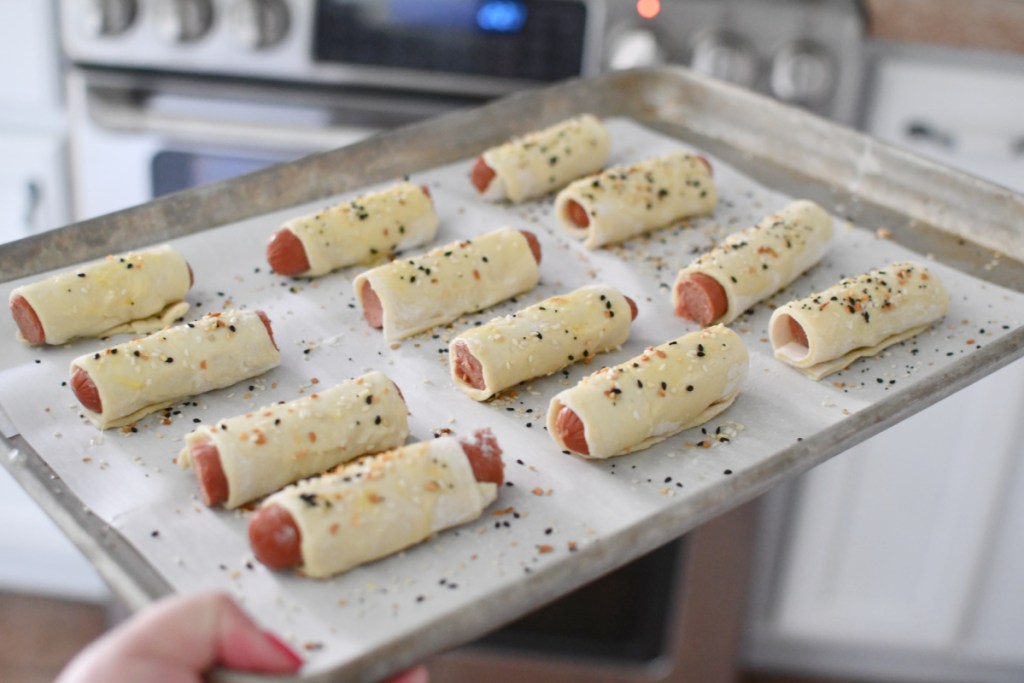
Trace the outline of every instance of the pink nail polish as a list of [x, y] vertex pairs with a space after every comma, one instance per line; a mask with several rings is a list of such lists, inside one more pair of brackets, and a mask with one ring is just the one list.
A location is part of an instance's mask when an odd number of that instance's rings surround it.
[[305, 661], [288, 645], [272, 632], [268, 631], [262, 631], [262, 634], [273, 647], [288, 658], [298, 669]]

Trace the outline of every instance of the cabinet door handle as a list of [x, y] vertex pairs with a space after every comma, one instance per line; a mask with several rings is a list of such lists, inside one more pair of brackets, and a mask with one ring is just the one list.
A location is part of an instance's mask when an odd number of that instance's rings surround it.
[[24, 225], [34, 233], [38, 228], [37, 222], [39, 211], [43, 202], [43, 193], [42, 184], [33, 179], [26, 182], [26, 208], [24, 221]]

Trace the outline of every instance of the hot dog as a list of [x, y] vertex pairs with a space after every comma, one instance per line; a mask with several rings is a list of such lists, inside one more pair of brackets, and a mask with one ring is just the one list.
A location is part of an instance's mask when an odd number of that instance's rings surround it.
[[248, 531], [250, 542], [257, 560], [274, 570], [300, 566], [308, 576], [328, 576], [405, 548], [429, 537], [434, 532], [472, 520], [492, 501], [504, 479], [500, 448], [490, 430], [478, 430], [471, 441], [448, 437], [412, 445], [346, 466], [330, 474], [295, 485], [269, 498], [250, 519]]
[[475, 161], [470, 173], [470, 180], [479, 193], [491, 200], [509, 200], [517, 203], [547, 194], [582, 176], [598, 171], [607, 160], [610, 148], [608, 131], [596, 117], [589, 114], [570, 119], [487, 150]]
[[551, 374], [575, 362], [588, 361], [598, 354], [617, 348], [628, 338], [632, 321], [637, 313], [636, 303], [613, 288], [603, 285], [592, 285], [567, 294], [549, 298], [510, 315], [496, 318], [483, 325], [468, 329], [452, 340], [449, 350], [452, 380], [458, 388], [475, 400], [486, 400], [503, 390], [526, 380]]
[[[383, 306], [369, 280], [364, 280], [359, 291], [360, 300], [363, 308], [364, 317], [372, 328], [380, 330], [383, 326]], [[537, 264], [541, 261], [542, 254], [540, 243], [533, 232], [521, 230], [528, 243], [530, 249]]]
[[550, 401], [546, 423], [550, 434], [559, 447], [589, 458], [604, 458], [640, 450], [682, 431], [701, 424], [728, 408], [737, 397], [747, 374], [748, 354], [739, 336], [725, 326], [717, 325], [644, 350], [642, 354], [616, 366], [602, 369], [583, 379], [574, 387], [561, 392]]
[[310, 265], [303, 242], [288, 228], [283, 228], [269, 237], [266, 253], [269, 265], [276, 273], [286, 276], [295, 276], [310, 270]]
[[370, 193], [325, 209], [317, 213], [292, 219], [270, 237], [267, 246], [267, 260], [272, 269], [279, 274], [289, 276], [318, 276], [353, 264], [377, 261], [403, 249], [422, 245], [434, 239], [439, 222], [428, 187], [403, 182], [382, 191]]
[[939, 278], [925, 266], [904, 260], [842, 281], [827, 289], [781, 306], [774, 311], [769, 322], [769, 334], [775, 357], [817, 380], [847, 367], [857, 359], [876, 355], [886, 347], [909, 338], [925, 330], [947, 313], [950, 297]]
[[210, 314], [195, 322], [168, 328], [157, 333], [76, 358], [71, 365], [71, 388], [85, 409], [86, 417], [102, 428], [123, 425], [189, 396], [226, 386], [261, 373], [277, 365], [280, 358], [269, 319], [262, 311], [236, 311]]
[[[565, 203], [564, 207], [565, 217], [571, 224], [580, 229], [585, 229], [589, 227], [590, 223], [590, 218], [586, 208], [576, 200], [572, 199], [568, 199]], [[713, 175], [711, 163], [705, 157], [698, 155], [693, 155], [695, 159], [702, 163], [707, 170], [709, 175]]]
[[408, 434], [407, 407], [397, 386], [381, 372], [370, 372], [316, 393], [286, 402], [280, 402], [199, 428], [187, 436], [176, 463], [183, 467], [194, 466], [203, 500], [208, 505], [222, 504], [231, 509], [273, 492], [290, 483], [322, 472], [358, 457], [395, 448], [403, 444]]
[[192, 270], [182, 255], [167, 245], [146, 250], [108, 257], [104, 260], [15, 288], [9, 298], [9, 309], [23, 340], [31, 345], [60, 344], [79, 337], [106, 336], [123, 332], [148, 332], [167, 326], [187, 312], [189, 306], [183, 300], [194, 281]]
[[700, 257], [679, 272], [672, 290], [672, 298], [676, 315], [692, 320], [702, 325], [731, 322], [752, 306], [785, 287], [820, 260], [829, 247], [832, 234], [832, 220], [828, 213], [813, 201], [802, 200], [791, 203], [781, 210], [762, 219], [757, 225], [729, 235], [722, 243]]
[[555, 428], [560, 440], [564, 443], [567, 449], [588, 456], [590, 452], [587, 442], [583, 422], [575, 412], [567, 406], [563, 406], [559, 411], [556, 418]]
[[364, 316], [371, 327], [383, 329], [386, 340], [394, 341], [454, 320], [466, 313], [481, 310], [532, 288], [539, 282], [540, 243], [530, 231], [503, 228], [468, 240], [454, 242], [414, 257], [399, 259], [360, 274], [354, 280], [354, 288], [362, 305]]
[[9, 309], [23, 339], [31, 345], [41, 345], [46, 341], [44, 328], [35, 311], [22, 295], [15, 294], [9, 298]]
[[477, 158], [475, 163], [471, 172], [471, 181], [480, 194], [484, 194], [497, 174], [487, 164], [482, 156]]
[[713, 278], [699, 272], [695, 272], [677, 281], [675, 288], [675, 297], [676, 301], [675, 312], [677, 316], [692, 320], [704, 326], [708, 325], [725, 314], [728, 307], [728, 300], [726, 292], [720, 283]]
[[687, 218], [709, 214], [717, 204], [717, 189], [706, 158], [678, 152], [626, 166], [609, 168], [601, 173], [574, 181], [557, 194], [554, 207], [556, 218], [570, 235], [584, 240], [584, 247], [594, 248], [623, 241], [644, 233], [669, 226]]

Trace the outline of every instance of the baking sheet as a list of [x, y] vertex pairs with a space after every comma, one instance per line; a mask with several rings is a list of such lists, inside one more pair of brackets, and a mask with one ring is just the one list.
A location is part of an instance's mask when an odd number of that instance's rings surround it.
[[[752, 353], [747, 388], [732, 408], [701, 429], [691, 430], [639, 454], [592, 463], [562, 454], [543, 430], [548, 399], [586, 374], [698, 327], [673, 316], [669, 290], [677, 270], [723, 237], [784, 206], [790, 198], [771, 190], [710, 154], [722, 198], [715, 215], [631, 241], [621, 247], [589, 252], [564, 236], [551, 217], [551, 198], [517, 207], [480, 203], [467, 180], [471, 159], [411, 176], [412, 181], [429, 185], [442, 219], [438, 244], [508, 225], [535, 231], [544, 249], [541, 285], [531, 293], [442, 329], [390, 345], [364, 324], [350, 284], [355, 267], [310, 282], [270, 274], [262, 255], [266, 238], [286, 219], [322, 207], [327, 201], [271, 213], [173, 241], [193, 266], [197, 285], [188, 297], [195, 315], [224, 308], [260, 308], [269, 313], [282, 354], [282, 366], [260, 378], [177, 405], [170, 425], [153, 415], [137, 423], [137, 432], [99, 431], [82, 419], [66, 381], [70, 359], [108, 345], [92, 339], [55, 349], [29, 349], [17, 343], [9, 317], [0, 328], [0, 406], [6, 416], [5, 436], [21, 435], [90, 511], [121, 534], [175, 591], [224, 588], [262, 623], [280, 633], [309, 659], [302, 675], [316, 680], [339, 672], [368, 680], [438, 649], [482, 632], [694, 526], [767, 464], [795, 457], [794, 445], [842, 426], [852, 416], [891, 397], [904, 396], [1021, 327], [1024, 297], [937, 263], [929, 263], [953, 294], [947, 318], [927, 332], [816, 384], [772, 359], [766, 329], [772, 306], [831, 285], [835, 280], [904, 258], [926, 258], [836, 215], [836, 239], [825, 261], [781, 293], [733, 323]], [[246, 513], [209, 510], [198, 501], [193, 474], [171, 464], [191, 428], [329, 385], [371, 369], [381, 369], [401, 386], [409, 405], [412, 440], [489, 425], [505, 448], [509, 483], [482, 519], [401, 554], [323, 582], [267, 571], [254, 561], [245, 540]], [[447, 341], [464, 328], [591, 282], [611, 283], [636, 300], [641, 312], [623, 349], [551, 377], [528, 383], [489, 404], [478, 404], [451, 387], [447, 374]], [[676, 149], [705, 152], [624, 119], [612, 119], [613, 163], [627, 163]], [[0, 286], [3, 296], [20, 282]]]

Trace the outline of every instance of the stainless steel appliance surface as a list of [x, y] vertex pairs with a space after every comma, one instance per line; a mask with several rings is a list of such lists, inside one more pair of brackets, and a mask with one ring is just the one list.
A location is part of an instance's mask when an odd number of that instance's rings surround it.
[[857, 120], [862, 80], [864, 20], [857, 0], [446, 0], [426, 3], [414, 0], [60, 0], [60, 34], [70, 67], [69, 95], [73, 215], [79, 220], [138, 204], [156, 196], [347, 144], [384, 130], [525, 88], [579, 75], [654, 64], [681, 64], [849, 124]]
[[533, 85], [606, 70], [664, 63], [686, 64], [703, 73], [747, 86], [848, 122], [854, 113], [861, 74], [864, 20], [860, 2], [847, 0], [405, 0], [62, 0], [62, 39], [71, 61], [81, 64], [312, 83], [343, 84], [492, 96]]

